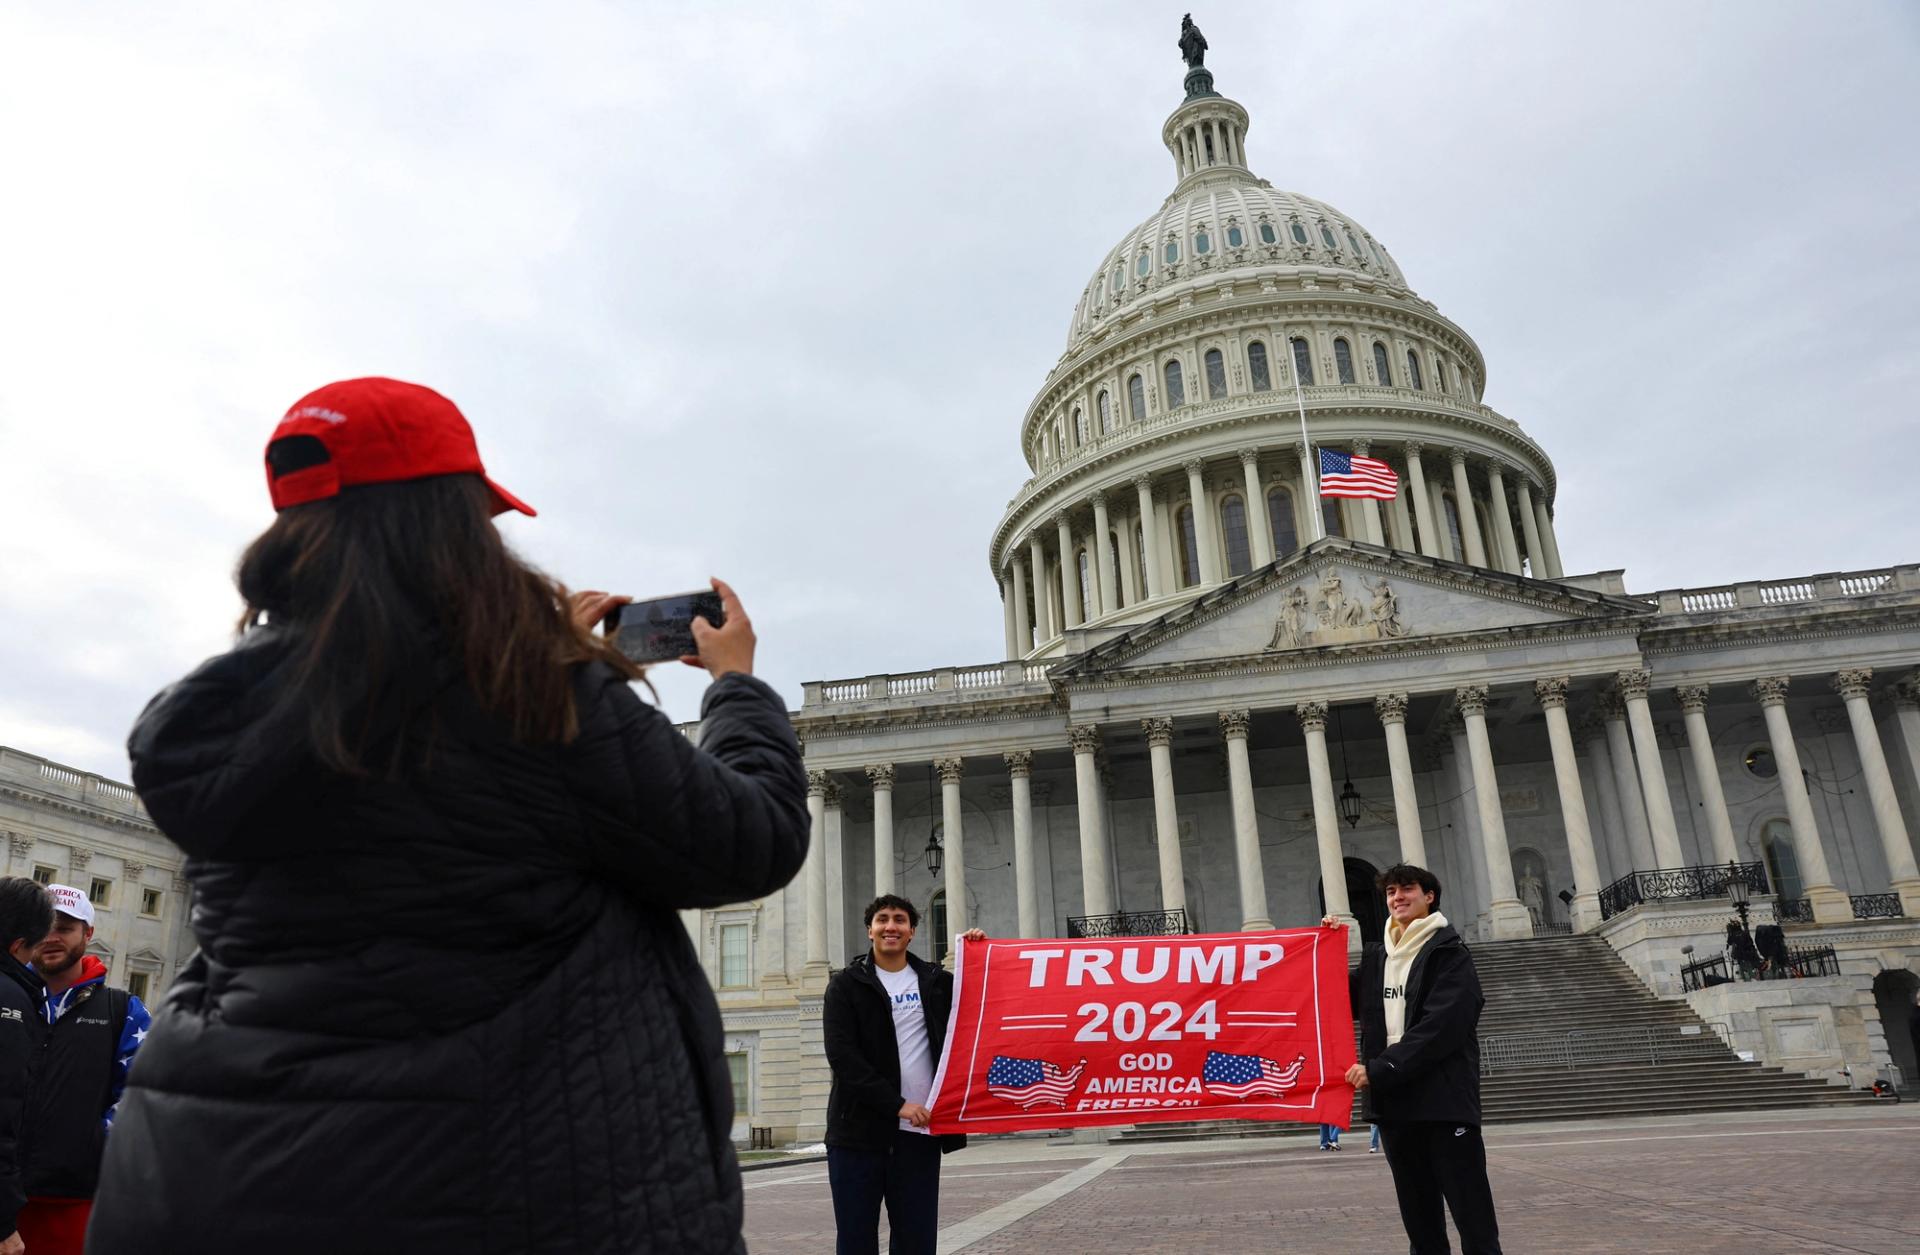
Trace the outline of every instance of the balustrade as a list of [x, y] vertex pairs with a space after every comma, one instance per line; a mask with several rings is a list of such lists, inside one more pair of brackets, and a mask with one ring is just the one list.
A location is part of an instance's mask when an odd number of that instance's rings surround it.
[[1068, 938], [1089, 939], [1140, 936], [1173, 936], [1186, 935], [1191, 931], [1185, 909], [1168, 911], [1143, 911], [1067, 917], [1067, 934]]
[[1629, 908], [1649, 901], [1672, 900], [1702, 900], [1729, 896], [1729, 885], [1737, 875], [1753, 894], [1763, 894], [1769, 891], [1766, 869], [1762, 862], [1719, 864], [1632, 872], [1604, 888], [1599, 895], [1602, 918], [1609, 918]]

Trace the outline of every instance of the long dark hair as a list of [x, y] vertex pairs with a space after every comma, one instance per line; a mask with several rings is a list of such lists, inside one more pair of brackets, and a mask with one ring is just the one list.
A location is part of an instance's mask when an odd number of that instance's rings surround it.
[[280, 695], [283, 710], [303, 716], [312, 751], [324, 765], [349, 774], [397, 774], [406, 766], [410, 731], [434, 718], [428, 677], [445, 675], [450, 664], [481, 709], [501, 722], [523, 743], [569, 742], [579, 731], [569, 670], [573, 663], [600, 659], [632, 679], [642, 670], [572, 619], [565, 588], [514, 556], [491, 521], [489, 492], [475, 474], [345, 488], [337, 497], [286, 508], [241, 557], [235, 579], [246, 605], [240, 632], [268, 623], [291, 628], [291, 683]]

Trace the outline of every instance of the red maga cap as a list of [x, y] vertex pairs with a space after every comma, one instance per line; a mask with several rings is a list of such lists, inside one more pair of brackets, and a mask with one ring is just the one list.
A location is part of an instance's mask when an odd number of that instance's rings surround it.
[[494, 498], [494, 515], [511, 509], [533, 517], [536, 511], [487, 477], [469, 424], [451, 400], [426, 387], [379, 376], [331, 383], [302, 397], [283, 417], [269, 441], [266, 458], [270, 493], [276, 510], [336, 496], [342, 488], [458, 474], [480, 475]]

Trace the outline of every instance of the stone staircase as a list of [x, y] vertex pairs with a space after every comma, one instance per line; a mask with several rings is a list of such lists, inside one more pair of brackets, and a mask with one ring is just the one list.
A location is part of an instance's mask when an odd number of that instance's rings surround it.
[[[1480, 1022], [1483, 1119], [1490, 1123], [1744, 1111], [1871, 1102], [1869, 1094], [1803, 1075], [1739, 1060], [1685, 1002], [1657, 999], [1603, 940], [1590, 936], [1557, 936], [1472, 946], [1486, 1001]], [[1191, 1124], [1143, 1125], [1115, 1133], [1115, 1141], [1170, 1141], [1220, 1137], [1282, 1136], [1314, 1131], [1315, 1125], [1224, 1120]], [[1358, 1102], [1353, 1127], [1365, 1135]]]

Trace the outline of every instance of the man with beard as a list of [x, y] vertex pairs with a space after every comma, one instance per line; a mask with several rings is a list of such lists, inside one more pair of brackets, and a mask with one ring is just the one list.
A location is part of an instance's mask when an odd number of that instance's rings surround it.
[[105, 1144], [134, 1054], [147, 1034], [151, 1017], [138, 998], [125, 990], [106, 986], [107, 966], [85, 951], [93, 936], [94, 906], [82, 890], [56, 883], [46, 889], [54, 910], [53, 928], [33, 954], [34, 969], [46, 986], [34, 1027], [42, 1052], [28, 1101], [23, 1139], [26, 1203], [18, 1217], [20, 1235], [33, 1255], [81, 1255]]
[[23, 1118], [38, 1033], [44, 987], [39, 977], [26, 965], [52, 926], [53, 911], [45, 890], [37, 882], [21, 877], [0, 877], [0, 940], [4, 940], [5, 952], [0, 958], [0, 1235], [0, 1255], [21, 1255], [25, 1248], [15, 1220], [26, 1201], [21, 1159]]

